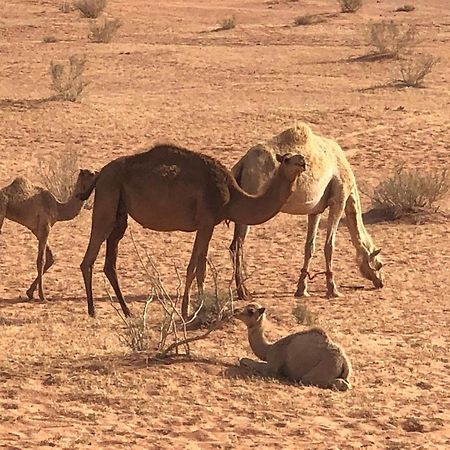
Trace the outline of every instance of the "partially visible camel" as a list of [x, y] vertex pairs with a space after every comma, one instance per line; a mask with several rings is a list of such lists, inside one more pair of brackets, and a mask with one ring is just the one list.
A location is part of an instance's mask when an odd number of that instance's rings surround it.
[[[340, 295], [336, 286], [332, 269], [332, 260], [336, 234], [339, 222], [344, 211], [346, 215], [346, 221], [356, 253], [356, 261], [362, 276], [371, 281], [376, 288], [382, 288], [384, 283], [381, 260], [379, 256], [380, 249], [375, 246], [363, 223], [360, 200], [355, 177], [342, 149], [335, 141], [314, 134], [307, 124], [299, 123], [275, 136], [268, 141], [258, 144], [250, 149], [237, 163], [232, 169], [232, 173], [241, 187], [249, 193], [257, 194], [263, 190], [277, 168], [275, 154], [282, 152], [298, 153], [305, 157], [306, 170], [297, 180], [293, 193], [282, 207], [281, 212], [294, 215], [308, 215], [307, 235], [305, 244], [304, 259], [297, 286], [295, 297], [309, 296], [307, 289], [310, 262], [315, 249], [315, 240], [321, 216], [325, 209], [329, 208], [327, 231], [324, 250], [326, 266], [327, 297], [336, 297]], [[236, 265], [235, 276], [238, 298], [244, 299], [249, 297], [243, 278], [242, 269], [244, 241], [249, 229], [248, 225], [237, 222], [235, 226], [234, 237], [230, 247]]]
[[236, 312], [235, 316], [247, 325], [249, 342], [253, 352], [260, 359], [267, 362], [262, 363], [248, 358], [241, 358], [240, 365], [249, 368], [266, 377], [283, 377], [307, 385], [313, 385], [323, 388], [331, 388], [343, 391], [350, 389], [351, 385], [348, 380], [351, 373], [351, 364], [343, 349], [333, 342], [321, 328], [314, 328], [289, 335], [273, 343], [269, 343], [265, 336], [265, 327], [266, 323], [265, 308], [256, 303], [251, 303], [241, 310]]
[[249, 224], [257, 224], [267, 221], [277, 213], [291, 193], [297, 176], [305, 169], [304, 159], [300, 154], [276, 156], [280, 164], [264, 192], [258, 196], [249, 195], [239, 187], [229, 170], [216, 160], [205, 155], [169, 145], [159, 145], [145, 152], [116, 159], [103, 167], [92, 186], [79, 197], [86, 200], [95, 188], [95, 194], [90, 241], [81, 267], [86, 289], [89, 315], [95, 316], [92, 289], [92, 268], [103, 242], [107, 240], [104, 272], [110, 282], [125, 315], [131, 315], [118, 284], [116, 269], [118, 245], [126, 230], [128, 214], [143, 227], [158, 231], [197, 231], [187, 273], [181, 311], [184, 318], [188, 316], [189, 295], [191, 284], [196, 276], [199, 294], [203, 292], [208, 247], [215, 226], [224, 219]]
[[0, 233], [5, 218], [20, 224], [27, 228], [35, 235], [38, 240], [37, 276], [26, 292], [28, 298], [32, 299], [37, 286], [39, 293], [39, 297], [43, 302], [45, 298], [42, 277], [54, 263], [53, 253], [47, 242], [50, 231], [56, 222], [71, 220], [77, 216], [82, 208], [83, 202], [78, 198], [78, 194], [85, 191], [93, 182], [95, 174], [89, 170], [81, 169], [79, 173], [70, 198], [66, 203], [59, 202], [52, 193], [45, 189], [35, 185], [25, 178], [21, 177], [14, 179], [12, 183], [0, 190]]

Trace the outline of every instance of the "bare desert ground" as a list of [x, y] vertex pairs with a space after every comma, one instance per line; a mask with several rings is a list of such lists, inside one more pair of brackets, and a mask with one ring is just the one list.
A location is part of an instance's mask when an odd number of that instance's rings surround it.
[[[412, 0], [414, 12], [393, 12], [402, 2], [395, 0], [367, 0], [356, 14], [341, 14], [335, 1], [195, 0], [177, 1], [109, 0], [106, 12], [124, 22], [113, 42], [99, 45], [88, 41], [88, 22], [75, 11], [60, 12], [61, 0], [4, 0], [0, 6], [0, 187], [22, 174], [39, 183], [38, 163], [77, 150], [82, 167], [98, 169], [112, 159], [168, 141], [213, 155], [230, 168], [250, 146], [303, 119], [317, 132], [336, 139], [347, 152], [359, 184], [367, 193], [400, 163], [418, 170], [449, 167], [450, 160], [450, 6], [448, 0]], [[95, 267], [94, 283], [98, 318], [88, 319], [79, 265], [89, 240], [91, 211], [85, 209], [75, 220], [54, 226], [50, 239], [58, 261], [45, 278], [48, 302], [28, 301], [24, 293], [35, 274], [36, 241], [28, 230], [6, 220], [0, 238], [0, 449], [164, 448], [429, 449], [450, 448], [450, 289], [450, 224], [443, 220], [417, 225], [391, 221], [367, 226], [376, 243], [382, 247], [387, 281], [383, 290], [374, 290], [358, 274], [347, 229], [339, 228], [334, 269], [344, 297], [331, 300], [325, 299], [325, 280], [318, 276], [312, 283], [307, 306], [334, 338], [344, 346], [354, 365], [353, 389], [346, 393], [297, 386], [246, 376], [237, 369], [238, 358], [251, 355], [243, 323], [229, 322], [207, 340], [192, 344], [192, 357], [155, 362], [148, 353], [131, 354], [117, 336], [123, 325], [106, 297], [101, 254]], [[250, 291], [268, 308], [273, 340], [299, 328], [291, 312], [295, 304], [293, 294], [303, 255], [305, 218], [281, 214], [250, 232], [246, 248]], [[371, 52], [366, 39], [368, 22], [384, 19], [416, 24], [422, 38], [417, 50], [441, 58], [421, 89], [392, 87], [396, 61], [356, 59]], [[193, 234], [151, 232], [129, 222], [138, 245], [151, 253], [169, 290], [176, 290], [175, 264], [184, 273], [194, 238]], [[86, 54], [88, 87], [79, 102], [50, 101], [50, 61], [65, 61], [72, 54]], [[118, 267], [122, 288], [137, 315], [150, 288], [128, 232], [121, 243]], [[228, 250], [233, 228], [217, 225], [209, 253], [226, 280], [231, 271]], [[325, 22], [307, 26], [292, 27], [297, 15], [325, 13]], [[323, 269], [323, 228], [312, 270]], [[220, 20], [234, 15], [236, 28], [213, 32]], [[363, 197], [364, 209], [371, 207], [368, 198]], [[57, 38], [55, 43], [43, 42], [49, 36]], [[450, 208], [448, 198], [441, 207]]]

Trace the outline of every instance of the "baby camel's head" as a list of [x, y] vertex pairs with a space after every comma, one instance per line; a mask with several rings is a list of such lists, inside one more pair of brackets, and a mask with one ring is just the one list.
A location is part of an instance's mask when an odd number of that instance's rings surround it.
[[260, 305], [261, 304], [255, 303], [251, 303], [243, 308], [236, 311], [234, 317], [242, 321], [246, 324], [248, 328], [252, 328], [256, 326], [256, 325], [260, 325], [265, 317], [265, 308]]

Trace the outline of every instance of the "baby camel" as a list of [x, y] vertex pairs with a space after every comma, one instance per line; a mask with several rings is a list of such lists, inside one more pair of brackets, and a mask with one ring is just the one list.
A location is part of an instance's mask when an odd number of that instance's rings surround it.
[[29, 299], [33, 298], [37, 286], [39, 290], [39, 296], [41, 300], [45, 300], [42, 277], [54, 263], [54, 258], [50, 246], [46, 243], [51, 229], [56, 222], [71, 220], [79, 214], [83, 203], [77, 196], [81, 192], [85, 191], [94, 182], [95, 174], [89, 170], [81, 169], [69, 200], [65, 203], [61, 203], [46, 189], [35, 185], [25, 178], [19, 176], [9, 185], [0, 190], [0, 233], [5, 218], [25, 226], [35, 235], [38, 240], [37, 276], [26, 292]]
[[257, 357], [266, 362], [259, 362], [246, 358], [240, 360], [241, 366], [248, 367], [264, 376], [273, 377], [285, 377], [291, 380], [307, 385], [313, 385], [323, 388], [330, 388], [342, 391], [349, 390], [351, 386], [348, 380], [351, 373], [351, 364], [343, 349], [333, 342], [321, 328], [314, 328], [289, 335], [272, 344], [267, 341], [265, 335], [265, 308], [256, 303], [251, 303], [236, 313], [235, 317], [244, 322], [248, 328], [248, 335], [250, 346]]

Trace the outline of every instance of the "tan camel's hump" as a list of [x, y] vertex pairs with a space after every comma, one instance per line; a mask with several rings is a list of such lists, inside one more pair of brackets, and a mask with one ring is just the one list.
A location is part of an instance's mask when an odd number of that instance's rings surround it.
[[43, 191], [44, 189], [31, 183], [27, 178], [23, 177], [16, 177], [9, 185], [2, 189], [7, 196], [10, 202], [19, 202], [29, 198]]

